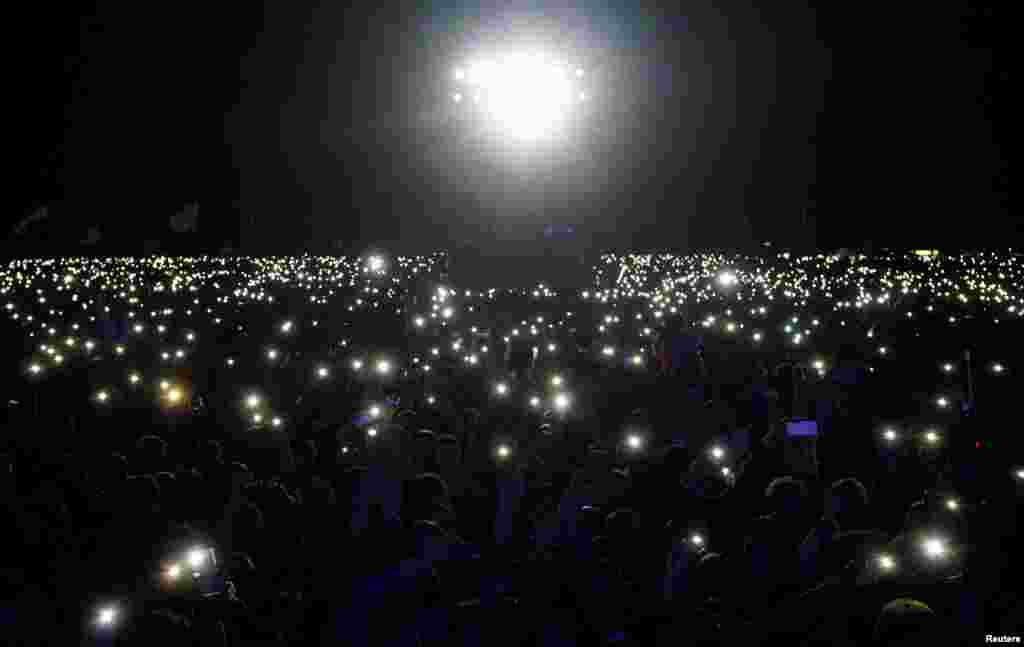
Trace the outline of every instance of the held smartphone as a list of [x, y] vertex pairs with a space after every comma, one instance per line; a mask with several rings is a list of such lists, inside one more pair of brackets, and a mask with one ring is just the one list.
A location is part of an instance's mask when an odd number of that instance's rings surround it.
[[785, 432], [787, 438], [818, 437], [818, 432], [816, 421], [810, 420], [790, 420], [785, 423]]

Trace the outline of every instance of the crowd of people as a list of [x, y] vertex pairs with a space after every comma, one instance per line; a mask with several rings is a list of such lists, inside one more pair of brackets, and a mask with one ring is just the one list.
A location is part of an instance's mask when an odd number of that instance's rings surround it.
[[720, 254], [603, 256], [589, 285], [568, 293], [540, 285], [514, 290], [465, 291], [446, 275], [445, 255], [340, 257], [61, 258], [13, 261], [0, 271], [7, 399], [0, 475], [7, 549], [0, 558], [0, 631], [4, 644], [238, 645], [724, 645], [728, 644], [937, 645], [1020, 641], [1020, 515], [1024, 461], [1012, 426], [1023, 296], [1020, 261], [1010, 252], [948, 257], [929, 253], [752, 257]]

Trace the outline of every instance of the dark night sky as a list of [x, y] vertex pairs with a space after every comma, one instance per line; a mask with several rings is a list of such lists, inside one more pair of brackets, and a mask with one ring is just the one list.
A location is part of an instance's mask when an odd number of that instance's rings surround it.
[[[1004, 149], [1009, 59], [1006, 11], [949, 3], [918, 10], [828, 4], [818, 9], [793, 3], [699, 0], [671, 15], [650, 2], [461, 3], [387, 3], [302, 3], [242, 4], [176, 3], [158, 11], [145, 4], [103, 1], [79, 17], [31, 7], [9, 23], [21, 36], [9, 44], [14, 181], [7, 221], [13, 223], [43, 202], [69, 231], [96, 223], [129, 246], [142, 237], [161, 236], [169, 215], [186, 200], [200, 200], [203, 240], [236, 239], [245, 220], [243, 241], [286, 253], [337, 239], [353, 250], [374, 242], [432, 249], [460, 240], [522, 240], [551, 219], [577, 224], [596, 247], [639, 248], [742, 244], [751, 239], [841, 245], [940, 245], [1013, 244]], [[541, 164], [528, 176], [498, 166], [450, 115], [444, 81], [473, 37], [510, 20], [578, 53], [595, 89], [572, 145], [539, 159], [556, 169], [545, 181]], [[803, 208], [810, 207], [807, 229], [800, 223]], [[498, 4], [518, 9], [500, 18]]]

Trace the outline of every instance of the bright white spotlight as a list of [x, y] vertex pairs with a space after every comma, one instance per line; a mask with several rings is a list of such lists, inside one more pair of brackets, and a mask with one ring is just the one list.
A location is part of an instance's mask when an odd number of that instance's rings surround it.
[[521, 139], [534, 139], [549, 134], [565, 116], [573, 95], [572, 86], [566, 69], [548, 62], [538, 56], [527, 54], [514, 54], [496, 61], [480, 63], [471, 67], [468, 72], [468, 81], [481, 91], [481, 101], [494, 120], [509, 136]]
[[737, 278], [735, 274], [731, 272], [722, 272], [718, 277], [718, 281], [721, 285], [725, 287], [729, 287], [735, 285], [737, 281]]
[[632, 434], [627, 437], [626, 442], [628, 447], [633, 450], [637, 450], [641, 448], [642, 444], [642, 440], [640, 436], [635, 434]]

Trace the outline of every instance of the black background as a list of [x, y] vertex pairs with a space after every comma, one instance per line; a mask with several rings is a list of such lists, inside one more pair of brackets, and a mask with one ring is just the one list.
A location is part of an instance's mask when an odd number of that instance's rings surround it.
[[201, 202], [200, 245], [216, 250], [225, 240], [279, 253], [323, 247], [335, 239], [347, 251], [375, 243], [428, 250], [461, 241], [529, 239], [544, 221], [577, 222], [592, 247], [684, 249], [762, 240], [823, 246], [1006, 246], [1016, 244], [1016, 227], [1009, 216], [1006, 156], [1009, 19], [1002, 5], [802, 5], [726, 1], [689, 4], [679, 15], [637, 2], [621, 19], [643, 14], [645, 39], [607, 42], [586, 61], [600, 89], [570, 180], [572, 200], [519, 203], [514, 182], [498, 195], [477, 190], [481, 182], [508, 183], [500, 171], [479, 164], [459, 129], [438, 116], [447, 107], [442, 79], [459, 53], [460, 28], [436, 29], [449, 18], [439, 6], [410, 13], [411, 3], [356, 3], [360, 8], [297, 2], [224, 5], [188, 2], [158, 7], [129, 2], [98, 2], [64, 14], [37, 3], [24, 4], [7, 20], [10, 196], [5, 215], [7, 228], [42, 204], [49, 204], [57, 238], [80, 239], [89, 225], [100, 224], [108, 243], [130, 252], [142, 239], [166, 237], [168, 217], [189, 199]]

